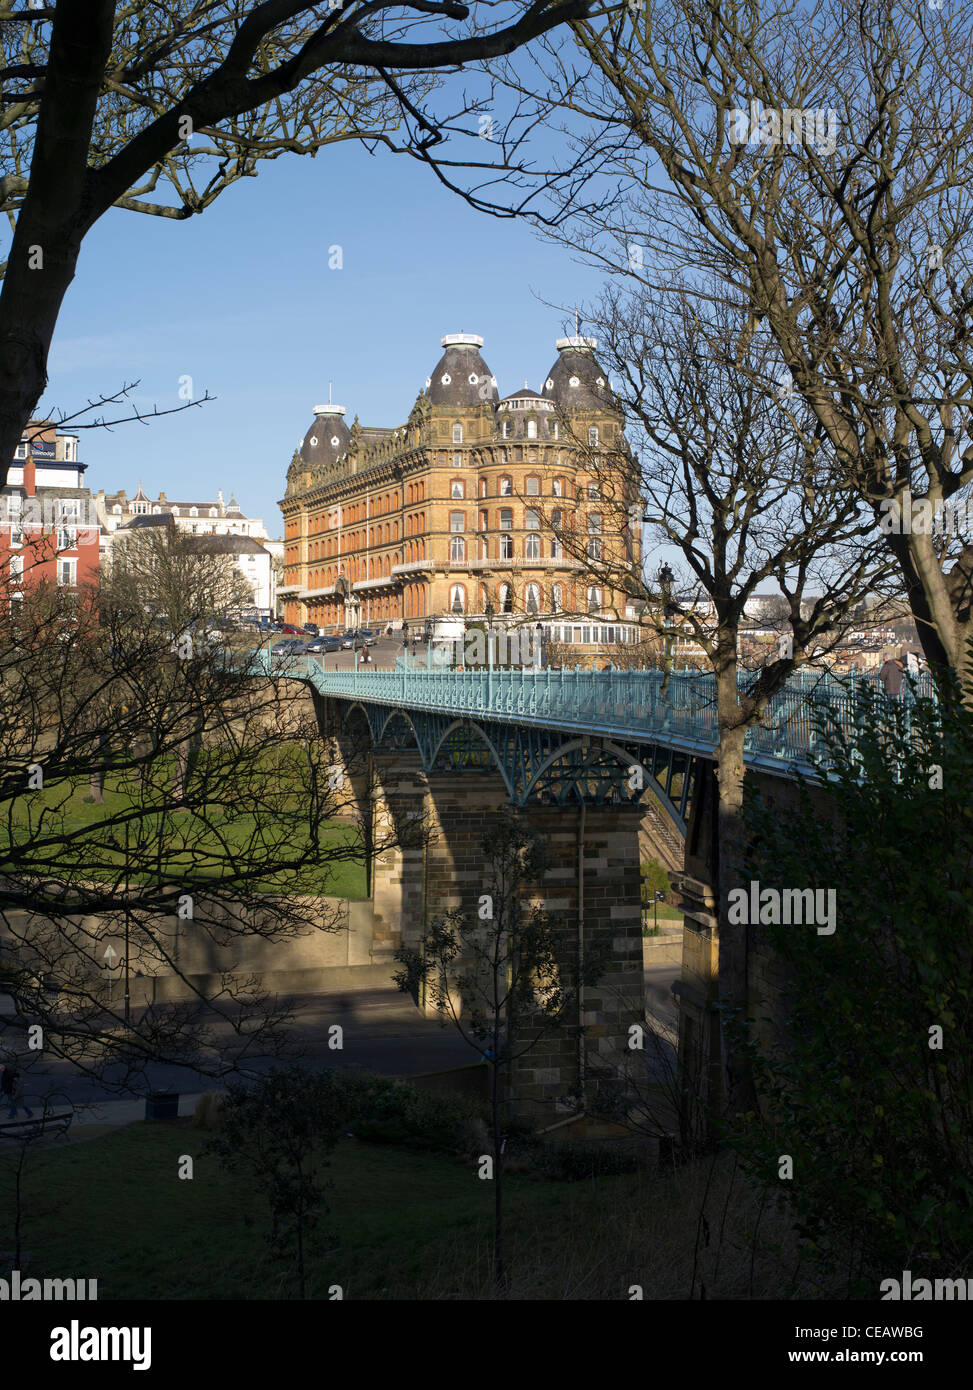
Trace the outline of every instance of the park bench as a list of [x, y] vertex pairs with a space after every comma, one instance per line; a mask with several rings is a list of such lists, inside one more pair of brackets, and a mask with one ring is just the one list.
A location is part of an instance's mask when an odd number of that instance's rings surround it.
[[0, 1138], [29, 1140], [43, 1136], [66, 1135], [74, 1116], [74, 1111], [66, 1111], [57, 1113], [39, 1114], [24, 1120], [0, 1121]]

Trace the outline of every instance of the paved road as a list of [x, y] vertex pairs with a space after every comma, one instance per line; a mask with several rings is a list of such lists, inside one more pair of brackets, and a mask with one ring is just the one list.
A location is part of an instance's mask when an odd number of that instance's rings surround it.
[[[299, 1011], [292, 1032], [291, 1057], [311, 1067], [356, 1067], [394, 1075], [411, 1075], [475, 1062], [477, 1055], [452, 1028], [444, 1028], [420, 1015], [408, 998], [389, 988], [309, 995], [292, 1000]], [[3, 1040], [6, 1053], [18, 1055], [28, 1102], [52, 1091], [75, 1105], [93, 1103], [115, 1094], [96, 1081], [79, 1074], [71, 1064], [28, 1051], [25, 1038], [7, 1028]], [[220, 1087], [219, 1079], [179, 1065], [154, 1064], [148, 1068], [142, 1089], [170, 1089], [193, 1094]], [[238, 1055], [241, 1043], [227, 1023], [213, 1028], [213, 1060]], [[280, 1059], [255, 1053], [247, 1055], [247, 1065], [259, 1071], [280, 1063]], [[333, 1024], [342, 1028], [341, 1049], [329, 1046]]]
[[[408, 999], [390, 987], [299, 996], [292, 1001], [298, 1012], [292, 1034], [291, 1057], [311, 1067], [352, 1067], [405, 1076], [463, 1065], [478, 1058], [452, 1027], [443, 1028], [421, 1015]], [[79, 1073], [69, 1064], [28, 1050], [24, 1035], [7, 1028], [3, 1039], [5, 1054], [18, 1056], [29, 1102], [51, 1092], [77, 1106], [117, 1099], [118, 1093]], [[678, 1019], [670, 985], [679, 977], [679, 966], [668, 962], [648, 968], [645, 974], [647, 1013], [670, 1031]], [[219, 1078], [187, 1067], [155, 1063], [147, 1069], [143, 1089], [172, 1089], [189, 1096], [220, 1087]], [[237, 1056], [241, 1044], [227, 1023], [213, 1028], [213, 1059]], [[246, 1064], [259, 1072], [279, 1062], [274, 1057], [250, 1054]], [[341, 1049], [329, 1045], [334, 1024], [341, 1028]]]

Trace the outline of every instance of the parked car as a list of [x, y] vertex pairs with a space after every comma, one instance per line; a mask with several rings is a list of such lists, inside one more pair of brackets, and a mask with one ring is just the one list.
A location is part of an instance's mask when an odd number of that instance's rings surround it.
[[352, 630], [343, 634], [340, 639], [342, 649], [354, 649], [355, 643], [356, 633]]
[[312, 638], [306, 643], [305, 650], [310, 653], [332, 653], [341, 650], [341, 637], [320, 635]]
[[292, 637], [288, 637], [273, 644], [270, 651], [274, 655], [284, 655], [291, 656], [305, 653], [306, 648], [306, 644], [303, 639]]
[[368, 628], [359, 628], [346, 633], [343, 643], [344, 647], [351, 647], [355, 650], [359, 649], [366, 643], [372, 645], [376, 641], [378, 634], [376, 630]]
[[303, 629], [308, 632], [313, 638], [321, 635], [319, 626], [312, 622], [306, 622]]

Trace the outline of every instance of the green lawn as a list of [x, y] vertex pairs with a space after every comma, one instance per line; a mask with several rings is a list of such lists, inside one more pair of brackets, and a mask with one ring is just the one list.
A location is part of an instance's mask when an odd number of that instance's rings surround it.
[[[22, 1269], [35, 1277], [97, 1278], [99, 1299], [258, 1299], [296, 1296], [293, 1278], [269, 1256], [263, 1236], [267, 1209], [242, 1176], [227, 1176], [203, 1150], [208, 1134], [186, 1121], [169, 1124], [134, 1124], [93, 1140], [31, 1153], [25, 1178]], [[566, 1182], [509, 1174], [505, 1220], [512, 1298], [627, 1300], [631, 1284], [643, 1285], [646, 1299], [685, 1298], [695, 1270], [705, 1278], [710, 1297], [781, 1297], [792, 1262], [790, 1229], [746, 1188], [728, 1161], [715, 1172], [709, 1159], [660, 1181], [645, 1173]], [[336, 1283], [350, 1299], [450, 1299], [491, 1297], [492, 1185], [478, 1178], [474, 1162], [346, 1139], [340, 1141], [328, 1173], [332, 1184], [322, 1225], [332, 1238], [330, 1248], [315, 1254], [311, 1268], [312, 1297], [326, 1299]], [[11, 1157], [0, 1156], [0, 1249], [11, 1250], [12, 1206]], [[720, 1248], [695, 1250], [700, 1204], [707, 1206]], [[182, 1155], [194, 1158], [194, 1177], [178, 1178]]]
[[[111, 872], [124, 866], [127, 857], [124, 848], [113, 849], [106, 841], [111, 833], [123, 846], [125, 832], [120, 819], [134, 807], [140, 810], [131, 830], [130, 877], [137, 882], [151, 881], [155, 874], [142, 870], [144, 863], [154, 867], [157, 843], [164, 836], [167, 847], [165, 859], [167, 878], [184, 879], [187, 865], [194, 874], [230, 882], [234, 855], [243, 862], [292, 857], [301, 861], [302, 869], [268, 877], [257, 884], [257, 892], [278, 893], [296, 891], [359, 899], [367, 895], [364, 855], [356, 827], [345, 822], [322, 826], [318, 842], [324, 852], [334, 856], [321, 866], [308, 864], [299, 835], [303, 828], [300, 814], [294, 818], [295, 848], [289, 856], [280, 814], [275, 814], [272, 797], [257, 811], [225, 801], [207, 806], [205, 820], [191, 812], [157, 813], [151, 807], [163, 799], [152, 792], [145, 796], [118, 777], [106, 780], [103, 803], [93, 803], [87, 782], [70, 789], [64, 783], [26, 794], [12, 805], [13, 834], [35, 835], [38, 828], [58, 837], [91, 829], [93, 852], [89, 859]], [[86, 867], [83, 839], [75, 844], [76, 861]], [[165, 771], [156, 769], [157, 785], [165, 785]], [[7, 827], [0, 822], [0, 854]], [[268, 764], [266, 774], [272, 779], [275, 768]], [[38, 821], [44, 808], [51, 814], [42, 821]], [[263, 844], [251, 854], [247, 847]]]

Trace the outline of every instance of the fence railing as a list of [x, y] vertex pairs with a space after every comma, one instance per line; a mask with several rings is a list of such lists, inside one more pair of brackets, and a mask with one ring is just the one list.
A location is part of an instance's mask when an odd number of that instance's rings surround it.
[[[312, 657], [276, 658], [263, 651], [254, 653], [254, 669], [309, 680], [323, 694], [408, 709], [584, 730], [629, 740], [650, 738], [677, 747], [712, 753], [718, 742], [715, 676], [694, 670], [664, 672], [659, 670], [603, 671], [522, 668], [468, 671], [432, 669], [400, 659], [395, 670], [326, 670]], [[823, 755], [819, 722], [822, 718], [852, 739], [862, 720], [866, 688], [884, 702], [911, 705], [917, 696], [934, 697], [934, 687], [927, 673], [914, 682], [906, 676], [901, 697], [886, 696], [875, 679], [867, 676], [840, 677], [803, 667], [791, 676], [783, 689], [770, 701], [761, 722], [747, 731], [744, 749], [749, 761], [812, 764]], [[752, 675], [742, 671], [737, 680], [744, 690]]]

